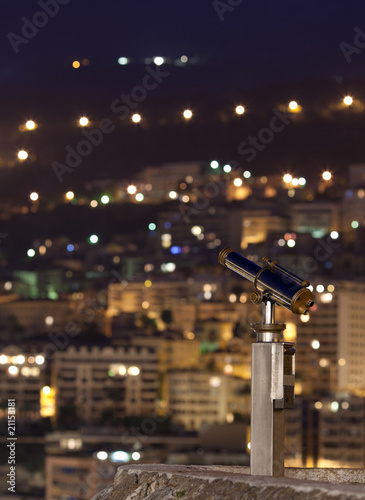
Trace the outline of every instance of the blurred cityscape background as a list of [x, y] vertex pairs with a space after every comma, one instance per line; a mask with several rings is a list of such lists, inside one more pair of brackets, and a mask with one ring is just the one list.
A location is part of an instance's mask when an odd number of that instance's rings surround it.
[[[152, 8], [142, 1], [121, 8], [110, 1], [110, 8], [51, 0], [43, 2], [10, 4], [3, 23], [5, 53], [1, 68], [0, 165], [0, 469], [4, 478], [9, 472], [8, 425], [9, 399], [16, 402], [16, 495], [8, 490], [9, 484], [2, 483], [1, 498], [88, 499], [111, 483], [120, 463], [145, 463], [250, 465], [250, 396], [252, 324], [261, 321], [261, 307], [250, 302], [253, 285], [218, 264], [218, 253], [226, 245], [260, 265], [266, 255], [310, 282], [316, 302], [307, 315], [297, 317], [278, 306], [276, 319], [287, 324], [283, 338], [296, 344], [295, 408], [286, 412], [286, 467], [365, 467], [365, 178], [364, 135], [365, 97], [363, 73], [365, 34], [357, 24], [364, 7], [357, 2], [298, 5], [288, 14], [286, 0], [277, 11], [263, 0], [264, 17], [249, 3], [212, 1], [195, 8], [187, 2], [169, 10], [165, 1]], [[117, 32], [117, 19], [125, 27]]]

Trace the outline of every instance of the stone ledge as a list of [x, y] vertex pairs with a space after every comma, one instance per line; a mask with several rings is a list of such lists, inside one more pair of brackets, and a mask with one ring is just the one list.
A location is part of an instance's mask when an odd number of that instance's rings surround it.
[[329, 499], [346, 500], [365, 499], [365, 469], [285, 469], [285, 477], [279, 478], [264, 476], [250, 476], [249, 467], [212, 466], [189, 466], [146, 464], [126, 465], [119, 467], [114, 480], [114, 484], [96, 495], [92, 500], [175, 500], [179, 498], [186, 500], [250, 500], [255, 499], [266, 500], [270, 499], [281, 500], [316, 500]]

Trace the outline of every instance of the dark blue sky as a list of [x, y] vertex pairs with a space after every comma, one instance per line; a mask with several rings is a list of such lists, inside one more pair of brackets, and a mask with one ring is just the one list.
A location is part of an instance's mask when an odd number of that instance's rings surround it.
[[[281, 0], [275, 2], [268, 0], [231, 0], [238, 5], [218, 16], [216, 0], [92, 0], [70, 0], [67, 4], [59, 6], [59, 12], [26, 44], [20, 44], [18, 55], [14, 51], [7, 36], [11, 32], [21, 36], [24, 15], [29, 21], [41, 8], [36, 0], [8, 0], [2, 2], [1, 29], [1, 62], [0, 85], [4, 88], [23, 88], [26, 81], [33, 88], [71, 88], [77, 79], [86, 76], [71, 69], [72, 59], [86, 58], [90, 59], [90, 87], [102, 92], [116, 70], [130, 76], [131, 69], [119, 68], [116, 61], [121, 54], [141, 61], [145, 57], [157, 55], [179, 57], [183, 54], [197, 58], [198, 64], [188, 69], [185, 74], [180, 71], [178, 80], [171, 79], [171, 89], [184, 91], [187, 87], [192, 90], [214, 90], [265, 85], [269, 82], [328, 79], [363, 76], [365, 53], [355, 54], [348, 65], [340, 49], [340, 42], [353, 43], [355, 25], [365, 32], [365, 3], [361, 0]], [[221, 0], [222, 5], [229, 0]]]

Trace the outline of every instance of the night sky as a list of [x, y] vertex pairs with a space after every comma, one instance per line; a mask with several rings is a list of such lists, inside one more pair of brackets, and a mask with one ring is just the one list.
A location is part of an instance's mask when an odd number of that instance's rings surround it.
[[[365, 31], [365, 4], [360, 0], [309, 0], [305, 1], [231, 0], [232, 8], [226, 1], [186, 0], [163, 1], [157, 0], [110, 1], [70, 0], [64, 5], [59, 5], [59, 12], [26, 44], [19, 44], [19, 53], [15, 54], [7, 36], [11, 32], [21, 36], [24, 15], [29, 20], [41, 9], [36, 1], [2, 1], [1, 28], [2, 37], [1, 56], [1, 84], [4, 89], [14, 85], [18, 90], [26, 82], [34, 86], [59, 89], [71, 87], [84, 74], [72, 72], [71, 63], [73, 59], [86, 58], [90, 60], [89, 75], [94, 81], [88, 82], [97, 95], [104, 92], [103, 86], [113, 87], [112, 79], [116, 71], [127, 70], [116, 66], [117, 58], [124, 55], [142, 63], [145, 57], [160, 55], [176, 58], [183, 54], [196, 59], [196, 66], [172, 81], [163, 92], [182, 91], [187, 88], [206, 91], [263, 85], [269, 82], [362, 76], [365, 54], [355, 54], [351, 63], [347, 63], [340, 49], [340, 42], [353, 43], [355, 25]], [[130, 75], [130, 68], [123, 73]]]
[[[351, 161], [361, 161], [364, 156], [360, 115], [346, 122], [346, 116], [320, 124], [314, 113], [322, 101], [336, 102], [349, 92], [364, 102], [365, 92], [363, 83], [365, 54], [365, 36], [347, 62], [340, 43], [354, 44], [355, 27], [365, 32], [365, 3], [359, 0], [256, 1], [242, 0], [178, 0], [170, 1], [154, 0], [110, 1], [62, 0], [55, 15], [44, 20], [42, 0], [10, 1], [2, 1], [1, 25], [0, 105], [0, 193], [4, 198], [15, 195], [22, 197], [31, 189], [52, 192], [67, 188], [76, 188], [102, 172], [105, 177], [127, 176], [133, 182], [133, 173], [147, 165], [158, 165], [166, 161], [196, 160], [209, 161], [214, 158], [224, 161], [238, 159], [237, 147], [243, 139], [268, 124], [274, 105], [297, 98], [308, 112], [303, 123], [291, 128], [264, 151], [252, 167], [260, 175], [294, 165], [300, 175], [311, 169], [326, 168], [336, 161], [338, 170]], [[52, 161], [64, 161], [66, 145], [77, 143], [82, 136], [74, 121], [85, 113], [96, 123], [104, 117], [119, 121], [111, 111], [111, 103], [123, 93], [129, 93], [146, 75], [146, 58], [161, 56], [175, 60], [186, 54], [190, 61], [183, 67], [168, 63], [160, 68], [169, 75], [140, 105], [147, 119], [137, 131], [118, 122], [118, 134], [114, 134], [83, 163], [82, 167], [60, 186], [50, 167]], [[26, 170], [15, 161], [12, 170], [1, 168], [10, 165], [19, 148], [28, 148], [32, 154]], [[198, 111], [189, 127], [178, 123], [174, 113], [180, 113], [186, 106]], [[39, 122], [39, 128], [32, 134], [19, 133], [19, 125], [31, 118]], [[248, 107], [243, 121], [232, 123], [234, 106], [241, 103]], [[36, 33], [24, 39], [24, 23], [32, 22], [45, 23]], [[90, 64], [74, 70], [72, 61], [88, 59]], [[117, 61], [120, 56], [129, 57], [132, 63], [122, 67]], [[55, 0], [44, 0], [47, 9], [55, 9]], [[332, 144], [343, 145], [341, 151], [335, 151]]]

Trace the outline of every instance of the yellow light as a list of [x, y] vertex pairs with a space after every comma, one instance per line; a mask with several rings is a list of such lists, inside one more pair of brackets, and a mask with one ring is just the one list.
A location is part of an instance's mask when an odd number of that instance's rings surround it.
[[300, 317], [301, 321], [305, 323], [309, 321], [310, 319], [310, 318], [309, 314], [305, 314], [307, 315], [300, 315]]
[[136, 193], [137, 191], [137, 190], [136, 186], [132, 185], [129, 185], [127, 189], [127, 192], [132, 195]]
[[134, 115], [133, 113], [132, 120], [135, 123], [139, 123], [141, 120], [141, 115], [137, 113], [135, 113]]
[[21, 160], [26, 160], [28, 157], [28, 153], [24, 150], [20, 150], [18, 153], [18, 158]]
[[238, 187], [242, 186], [243, 182], [242, 179], [238, 178], [236, 178], [235, 180], [234, 178], [233, 184], [237, 187]]
[[39, 198], [39, 197], [38, 193], [34, 192], [33, 191], [30, 195], [30, 199], [33, 201], [37, 201]]
[[28, 120], [25, 125], [28, 130], [34, 130], [36, 126], [35, 122], [32, 120]]
[[292, 176], [290, 174], [286, 174], [283, 176], [283, 180], [286, 184], [291, 183], [292, 179]]
[[242, 105], [238, 105], [235, 110], [236, 114], [240, 115], [244, 114], [245, 110], [245, 109]]
[[56, 409], [55, 400], [55, 390], [48, 386], [44, 386], [40, 392], [40, 413], [42, 417], [51, 417], [55, 415], [55, 407]]
[[89, 123], [89, 119], [86, 117], [84, 116], [79, 119], [79, 124], [84, 127], [85, 125], [86, 127]]
[[340, 358], [338, 361], [338, 365], [341, 366], [345, 366], [346, 362], [347, 361], [343, 358]]
[[67, 200], [71, 200], [73, 199], [75, 195], [74, 196], [74, 192], [70, 191], [68, 191], [65, 196]]
[[325, 171], [324, 173], [323, 171], [322, 177], [325, 181], [329, 181], [331, 179], [332, 175], [329, 171]]
[[298, 103], [295, 101], [291, 101], [289, 104], [289, 108], [293, 111], [297, 110], [298, 106]]
[[322, 402], [318, 401], [316, 401], [314, 405], [315, 409], [319, 410], [321, 409], [323, 405], [322, 406]]
[[74, 60], [72, 64], [73, 68], [74, 68], [76, 69], [80, 67], [80, 62], [76, 60], [75, 61]]
[[152, 284], [151, 280], [146, 280], [144, 284], [146, 288], [147, 287], [148, 288], [152, 286]]
[[344, 104], [347, 106], [349, 106], [353, 104], [353, 98], [350, 96], [345, 96], [343, 100]]
[[185, 111], [184, 109], [183, 115], [186, 120], [187, 118], [187, 120], [192, 118], [193, 114], [191, 110], [190, 109], [186, 109]]

